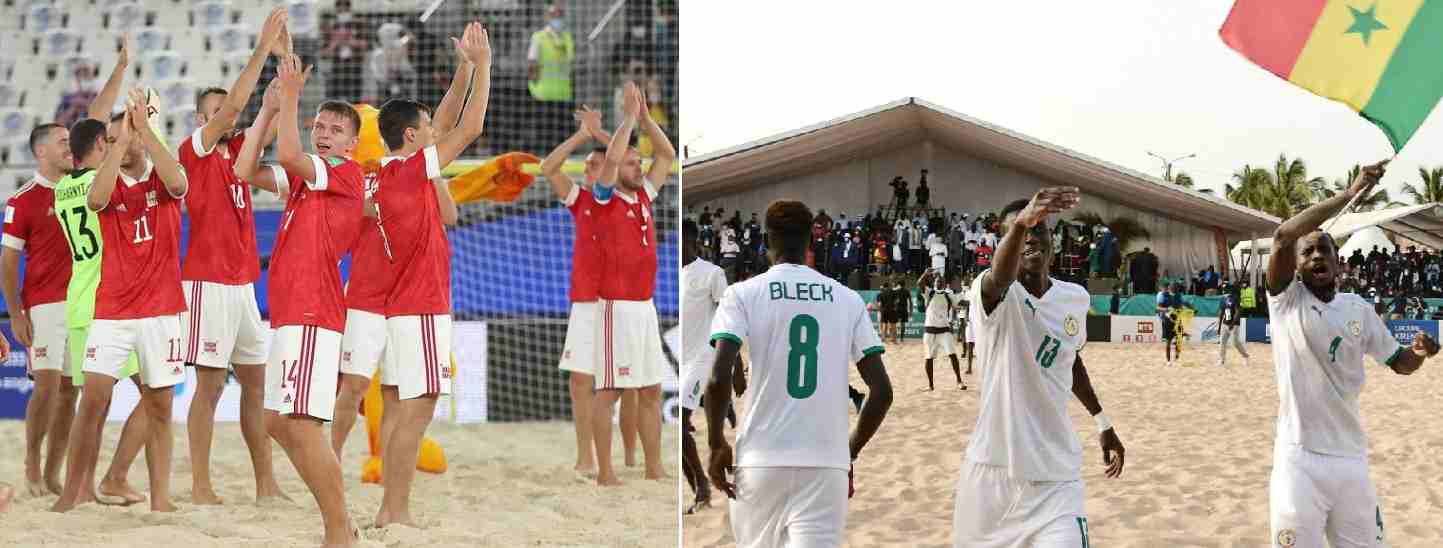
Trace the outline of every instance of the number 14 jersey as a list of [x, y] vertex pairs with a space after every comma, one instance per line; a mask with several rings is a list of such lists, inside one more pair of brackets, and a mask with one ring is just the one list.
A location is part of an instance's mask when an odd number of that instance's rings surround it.
[[723, 339], [745, 344], [752, 371], [736, 443], [736, 467], [796, 467], [850, 469], [848, 410], [848, 370], [865, 356], [885, 350], [870, 320], [863, 299], [854, 291], [806, 266], [785, 263], [773, 266], [766, 273], [726, 288], [713, 320], [711, 341]]

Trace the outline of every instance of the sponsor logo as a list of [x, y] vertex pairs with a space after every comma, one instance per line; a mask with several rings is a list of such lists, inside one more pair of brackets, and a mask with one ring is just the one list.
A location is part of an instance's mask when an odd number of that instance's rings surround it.
[[618, 374], [621, 376], [629, 376], [630, 371], [630, 367], [620, 367], [618, 370]]
[[1361, 334], [1361, 325], [1359, 321], [1355, 319], [1349, 322], [1348, 327], [1349, 331], [1352, 335], [1356, 337]]
[[1154, 324], [1149, 321], [1139, 321], [1137, 327], [1137, 332], [1140, 334], [1150, 334], [1154, 333]]
[[1278, 545], [1286, 548], [1295, 546], [1296, 536], [1293, 529], [1284, 529], [1278, 532], [1276, 541]]
[[218, 343], [215, 341], [203, 341], [203, 351], [208, 354], [216, 354], [217, 352]]
[[35, 347], [31, 349], [36, 359], [46, 358], [48, 353], [48, 347]]
[[448, 366], [441, 368], [441, 378], [446, 379], [451, 378], [451, 368]]
[[1079, 331], [1079, 325], [1077, 320], [1070, 314], [1065, 317], [1063, 326], [1065, 333], [1069, 336], [1076, 336]]

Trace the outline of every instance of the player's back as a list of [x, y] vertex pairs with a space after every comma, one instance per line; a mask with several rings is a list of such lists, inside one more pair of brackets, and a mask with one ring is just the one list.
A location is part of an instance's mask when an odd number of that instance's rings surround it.
[[450, 313], [450, 249], [440, 217], [439, 207], [432, 181], [440, 175], [436, 149], [431, 145], [405, 158], [392, 157], [384, 158], [378, 176], [378, 189], [374, 195], [380, 226], [391, 261], [393, 278], [386, 305], [386, 317], [410, 315], [441, 314]]
[[713, 329], [714, 337], [745, 341], [753, 372], [745, 403], [746, 415], [737, 433], [737, 465], [744, 467], [818, 467], [848, 469], [850, 461], [848, 442], [848, 370], [866, 354], [880, 353], [883, 348], [869, 319], [862, 298], [854, 291], [804, 266], [783, 262], [756, 277], [727, 289]]

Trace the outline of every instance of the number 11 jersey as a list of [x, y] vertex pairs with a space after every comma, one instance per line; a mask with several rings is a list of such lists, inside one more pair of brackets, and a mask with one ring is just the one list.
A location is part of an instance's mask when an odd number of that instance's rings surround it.
[[785, 263], [772, 266], [767, 272], [726, 289], [713, 319], [711, 341], [723, 339], [745, 344], [752, 371], [736, 443], [736, 467], [790, 467], [850, 469], [848, 373], [853, 364], [867, 355], [883, 353], [884, 348], [868, 316], [863, 299], [854, 291], [808, 267]]

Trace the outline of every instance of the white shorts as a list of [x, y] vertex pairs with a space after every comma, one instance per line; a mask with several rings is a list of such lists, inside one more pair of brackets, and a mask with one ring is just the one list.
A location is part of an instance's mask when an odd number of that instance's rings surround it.
[[573, 302], [568, 322], [563, 354], [559, 362], [559, 369], [589, 375], [595, 375], [600, 355], [598, 351], [597, 342], [600, 337], [602, 322], [599, 314], [601, 309], [597, 302]]
[[252, 284], [233, 285], [191, 280], [182, 283], [189, 309], [180, 315], [185, 331], [184, 362], [198, 366], [226, 369], [232, 364], [257, 365], [267, 363], [267, 326], [262, 320]]
[[926, 349], [926, 359], [932, 359], [941, 356], [955, 355], [955, 335], [950, 332], [936, 333], [927, 333], [924, 329], [923, 338], [923, 342]]
[[340, 373], [365, 377], [371, 379], [384, 356], [387, 338], [387, 327], [386, 318], [382, 315], [355, 309], [347, 309], [345, 328], [341, 344]]
[[846, 523], [848, 500], [848, 473], [844, 470], [828, 468], [763, 467], [738, 467], [735, 474], [736, 498], [730, 504], [731, 521], [737, 548], [764, 547], [838, 547], [842, 545]]
[[663, 380], [665, 363], [656, 311], [652, 301], [621, 301], [601, 300], [603, 326], [601, 343], [602, 360], [596, 376], [596, 389], [622, 389], [647, 387], [660, 384]]
[[1042, 482], [1011, 479], [1004, 467], [964, 461], [954, 493], [953, 547], [1006, 548], [1025, 546], [1039, 548], [1087, 548], [1089, 541], [1084, 506], [1084, 483], [1080, 480], [1053, 482]]
[[182, 352], [181, 324], [179, 314], [146, 318], [119, 320], [95, 319], [90, 327], [82, 370], [86, 373], [97, 373], [120, 379], [132, 352], [138, 356], [141, 383], [151, 388], [162, 388], [176, 385], [184, 380]]
[[380, 383], [385, 386], [397, 386], [399, 399], [411, 399], [427, 395], [450, 395], [452, 379], [451, 356], [452, 317], [448, 314], [397, 316], [387, 318], [387, 342]]
[[66, 305], [64, 301], [31, 306], [28, 313], [32, 328], [32, 344], [28, 349], [27, 374], [32, 371], [47, 370], [55, 370], [65, 377], [71, 376], [70, 362], [67, 341], [68, 330], [65, 311]]
[[1386, 547], [1383, 522], [1375, 488], [1369, 477], [1368, 460], [1364, 457], [1345, 457], [1320, 454], [1305, 450], [1297, 445], [1275, 446], [1274, 461], [1270, 483], [1270, 507], [1271, 545], [1277, 547], [1295, 547], [1324, 546], [1324, 538], [1334, 548]]
[[305, 415], [325, 421], [333, 419], [338, 378], [341, 333], [314, 326], [286, 325], [275, 329], [265, 372], [265, 409], [276, 411], [283, 415]]
[[699, 407], [701, 398], [710, 382], [713, 363], [693, 364], [686, 368], [680, 384], [680, 405], [685, 409], [695, 410]]
[[946, 258], [945, 255], [931, 255], [931, 269], [940, 273], [945, 271]]
[[969, 321], [966, 326], [965, 342], [970, 343], [975, 343], [976, 341], [975, 334], [977, 329], [977, 325]]

